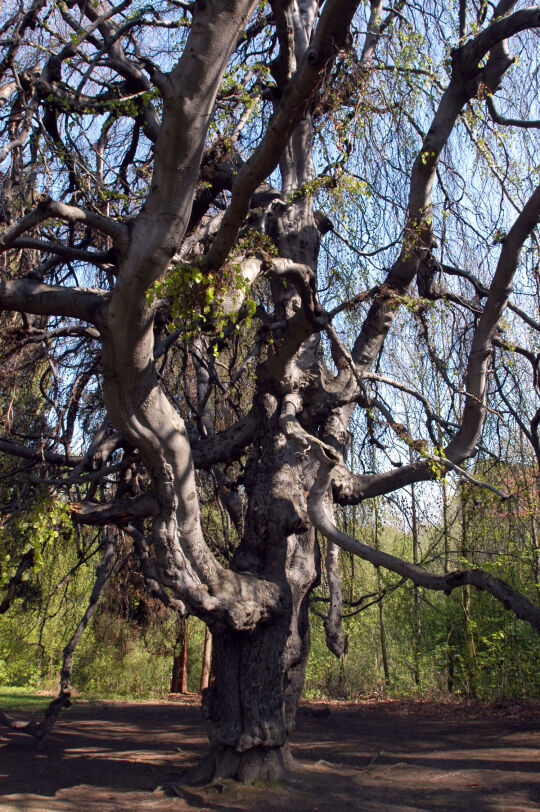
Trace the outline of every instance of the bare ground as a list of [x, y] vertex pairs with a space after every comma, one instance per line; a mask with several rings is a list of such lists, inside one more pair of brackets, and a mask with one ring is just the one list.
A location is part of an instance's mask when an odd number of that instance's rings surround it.
[[299, 766], [289, 783], [244, 787], [225, 781], [197, 789], [182, 787], [182, 771], [200, 758], [206, 747], [205, 730], [198, 705], [193, 701], [160, 703], [80, 702], [61, 718], [50, 737], [38, 748], [28, 736], [0, 732], [0, 809], [21, 812], [45, 812], [61, 810], [88, 812], [143, 812], [147, 810], [254, 812], [309, 812], [438, 810], [468, 812], [498, 812], [502, 810], [540, 810], [540, 706], [523, 705], [480, 707], [460, 704], [386, 701], [330, 704], [303, 703], [292, 748]]

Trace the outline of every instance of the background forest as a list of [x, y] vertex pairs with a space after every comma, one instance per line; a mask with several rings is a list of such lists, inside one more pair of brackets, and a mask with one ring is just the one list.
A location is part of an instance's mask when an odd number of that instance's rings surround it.
[[[536, 632], [488, 596], [470, 587], [449, 596], [431, 593], [351, 556], [343, 556], [345, 652], [337, 658], [326, 647], [323, 623], [330, 595], [324, 578], [311, 597], [312, 641], [304, 694], [308, 698], [348, 699], [376, 695], [403, 696], [460, 696], [489, 702], [540, 696], [540, 665]], [[534, 466], [516, 448], [513, 464], [484, 466], [483, 477], [507, 488], [516, 496], [501, 505], [500, 499], [461, 480], [418, 486], [398, 499], [380, 498], [365, 505], [341, 510], [341, 525], [345, 531], [371, 545], [424, 564], [435, 563], [446, 571], [465, 564], [484, 567], [532, 597], [539, 594], [538, 520], [540, 512], [534, 492]], [[34, 567], [23, 578], [9, 612], [0, 616], [0, 685], [56, 691], [63, 648], [70, 637], [95, 576], [94, 553], [100, 532], [80, 532], [75, 540], [68, 509], [61, 502], [44, 498], [34, 511], [4, 525], [0, 537], [4, 550], [14, 533], [36, 551]], [[84, 696], [161, 697], [170, 691], [174, 660], [181, 654], [185, 624], [150, 595], [134, 559], [130, 543], [119, 538], [114, 575], [106, 586], [98, 610], [80, 642], [74, 660], [73, 686]], [[188, 620], [187, 649], [187, 691], [199, 692], [206, 626], [194, 616]], [[209, 533], [221, 517], [209, 513], [206, 521]]]

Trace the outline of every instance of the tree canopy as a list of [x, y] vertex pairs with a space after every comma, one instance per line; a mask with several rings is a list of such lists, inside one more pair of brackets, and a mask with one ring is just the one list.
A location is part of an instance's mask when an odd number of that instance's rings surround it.
[[[252, 778], [278, 775], [289, 763], [288, 747], [309, 648], [308, 597], [321, 576], [319, 538], [327, 539], [325, 564], [330, 596], [325, 624], [328, 646], [338, 655], [343, 649], [339, 550], [345, 550], [427, 588], [447, 592], [467, 584], [485, 590], [540, 632], [540, 609], [533, 599], [485, 569], [422, 566], [361, 542], [338, 528], [341, 509], [448, 475], [492, 490], [498, 500], [512, 499], [506, 481], [488, 484], [472, 458], [511, 461], [518, 436], [540, 463], [538, 388], [539, 329], [538, 44], [540, 8], [517, 2], [391, 2], [208, 0], [142, 0], [7, 1], [0, 12], [0, 216], [3, 400], [2, 507], [7, 522], [55, 494], [77, 525], [103, 526], [102, 559], [88, 609], [74, 633], [74, 646], [97, 599], [114, 551], [114, 525], [130, 535], [150, 590], [170, 607], [205, 619], [214, 634], [214, 684], [205, 697], [213, 747], [199, 774]], [[6, 608], [33, 556], [21, 545], [5, 571]], [[55, 710], [69, 701], [70, 652]]]

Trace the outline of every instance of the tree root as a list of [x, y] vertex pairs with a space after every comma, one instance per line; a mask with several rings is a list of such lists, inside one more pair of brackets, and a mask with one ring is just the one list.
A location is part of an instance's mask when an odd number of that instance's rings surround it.
[[280, 747], [270, 748], [256, 747], [244, 752], [237, 752], [229, 747], [214, 745], [209, 752], [202, 760], [183, 775], [180, 783], [189, 786], [201, 786], [210, 784], [220, 779], [230, 779], [245, 784], [252, 784], [257, 781], [282, 781], [287, 779], [294, 769], [294, 760], [287, 744]]

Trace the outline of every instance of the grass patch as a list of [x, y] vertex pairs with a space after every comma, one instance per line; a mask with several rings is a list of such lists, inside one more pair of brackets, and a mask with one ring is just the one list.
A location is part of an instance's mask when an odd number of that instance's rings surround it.
[[[55, 696], [53, 692], [46, 695], [42, 692], [30, 687], [6, 686], [0, 686], [0, 710], [8, 713], [43, 712]], [[122, 702], [135, 702], [143, 705], [149, 702], [164, 702], [177, 701], [193, 703], [199, 703], [200, 697], [194, 694], [178, 696], [177, 700], [171, 700], [170, 695], [153, 695], [146, 697], [139, 695], [98, 692], [80, 692], [74, 691], [71, 700], [74, 706], [79, 702], [93, 706], [107, 701]]]
[[26, 687], [4, 686], [0, 686], [0, 708], [4, 711], [8, 712], [29, 711], [43, 711], [51, 701], [51, 697], [37, 695], [34, 689]]

